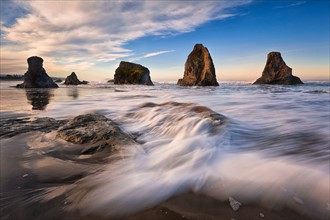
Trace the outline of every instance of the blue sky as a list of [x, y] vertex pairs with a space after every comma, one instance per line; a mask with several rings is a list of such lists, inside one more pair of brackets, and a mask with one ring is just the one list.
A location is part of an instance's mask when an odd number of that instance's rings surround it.
[[224, 1], [90, 1], [1, 1], [1, 74], [25, 73], [27, 67], [26, 60], [29, 56], [37, 55], [45, 58], [44, 66], [50, 76], [67, 76], [74, 70], [82, 80], [103, 80], [113, 78], [114, 72], [121, 60], [136, 62], [149, 68], [153, 81], [175, 81], [183, 75], [185, 61], [195, 43], [201, 43], [209, 49], [215, 65], [218, 81], [233, 80], [254, 80], [260, 76], [265, 64], [267, 55], [271, 51], [279, 51], [287, 64], [293, 69], [293, 74], [299, 76], [302, 80], [317, 79], [329, 79], [329, 0], [299, 1], [278, 1], [246, 0]]

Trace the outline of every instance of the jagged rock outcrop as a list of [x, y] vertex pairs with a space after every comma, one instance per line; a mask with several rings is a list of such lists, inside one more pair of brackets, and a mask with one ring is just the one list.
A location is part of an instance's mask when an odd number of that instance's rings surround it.
[[275, 84], [288, 85], [303, 84], [303, 82], [299, 79], [301, 78], [292, 75], [292, 69], [286, 65], [286, 64], [282, 58], [280, 52], [270, 52], [268, 55], [265, 67], [262, 73], [262, 76], [256, 80], [253, 84]]
[[80, 81], [75, 73], [76, 72], [72, 72], [69, 76], [67, 76], [64, 83], [62, 84], [67, 85], [73, 85], [88, 84], [88, 82], [86, 81]]
[[149, 69], [139, 64], [137, 64], [129, 62], [121, 61], [119, 67], [116, 69], [114, 77], [114, 84], [136, 84], [149, 85], [153, 85], [153, 82], [151, 81]]
[[19, 84], [15, 87], [20, 88], [58, 88], [58, 86], [48, 75], [43, 67], [43, 60], [41, 57], [33, 56], [27, 59], [28, 65], [28, 70], [24, 75], [24, 82], [21, 84]]
[[216, 76], [214, 65], [208, 49], [201, 44], [196, 44], [193, 49], [193, 50], [189, 55], [186, 61], [184, 75], [182, 79], [179, 79], [177, 84], [183, 86], [217, 86], [219, 85], [217, 81]]

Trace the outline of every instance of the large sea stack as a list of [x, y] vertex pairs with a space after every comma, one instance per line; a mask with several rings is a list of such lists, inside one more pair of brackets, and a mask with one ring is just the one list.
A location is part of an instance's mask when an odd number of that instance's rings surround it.
[[185, 66], [184, 77], [181, 79], [179, 79], [177, 84], [183, 86], [219, 86], [216, 77], [214, 65], [208, 49], [201, 44], [195, 44], [193, 51], [189, 55], [186, 61]]
[[28, 70], [24, 75], [24, 82], [21, 84], [19, 84], [15, 87], [20, 88], [58, 88], [57, 84], [53, 82], [52, 78], [50, 78], [43, 67], [43, 60], [41, 57], [33, 56], [27, 59], [28, 65]]
[[280, 52], [270, 52], [268, 55], [266, 64], [264, 69], [262, 73], [262, 76], [255, 81], [254, 84], [273, 84], [288, 85], [303, 84], [303, 82], [299, 79], [301, 78], [292, 75], [292, 69], [286, 65], [286, 64], [282, 58]]
[[69, 76], [67, 76], [65, 80], [64, 85], [75, 85], [86, 84], [89, 82], [85, 81], [80, 81], [75, 73], [76, 72], [72, 72]]
[[121, 61], [119, 67], [116, 69], [114, 77], [114, 84], [136, 84], [149, 85], [153, 85], [153, 82], [151, 81], [149, 69], [141, 65], [129, 62]]

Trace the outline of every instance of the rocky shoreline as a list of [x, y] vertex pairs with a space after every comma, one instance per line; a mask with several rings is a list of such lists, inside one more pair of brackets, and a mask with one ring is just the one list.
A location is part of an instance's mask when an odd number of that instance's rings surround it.
[[101, 152], [107, 152], [104, 156], [109, 156], [112, 152], [119, 151], [122, 146], [132, 145], [136, 144], [133, 136], [126, 133], [114, 122], [104, 116], [95, 114], [87, 114], [85, 115], [80, 115], [70, 120], [58, 120], [46, 117], [42, 118], [37, 118], [33, 120], [29, 118], [7, 119], [0, 120], [0, 138], [8, 138], [34, 131], [38, 131], [44, 133], [56, 132], [56, 137], [68, 142], [84, 146], [81, 150], [80, 154], [91, 155]]

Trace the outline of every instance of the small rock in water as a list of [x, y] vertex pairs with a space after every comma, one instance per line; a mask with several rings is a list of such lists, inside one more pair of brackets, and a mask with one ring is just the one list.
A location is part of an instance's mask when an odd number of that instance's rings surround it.
[[22, 177], [24, 178], [28, 176], [28, 174], [24, 174]]
[[259, 214], [261, 218], [264, 218], [266, 216], [262, 213]]
[[237, 211], [240, 207], [242, 204], [233, 198], [231, 197], [229, 197], [230, 206], [231, 206], [234, 211]]

